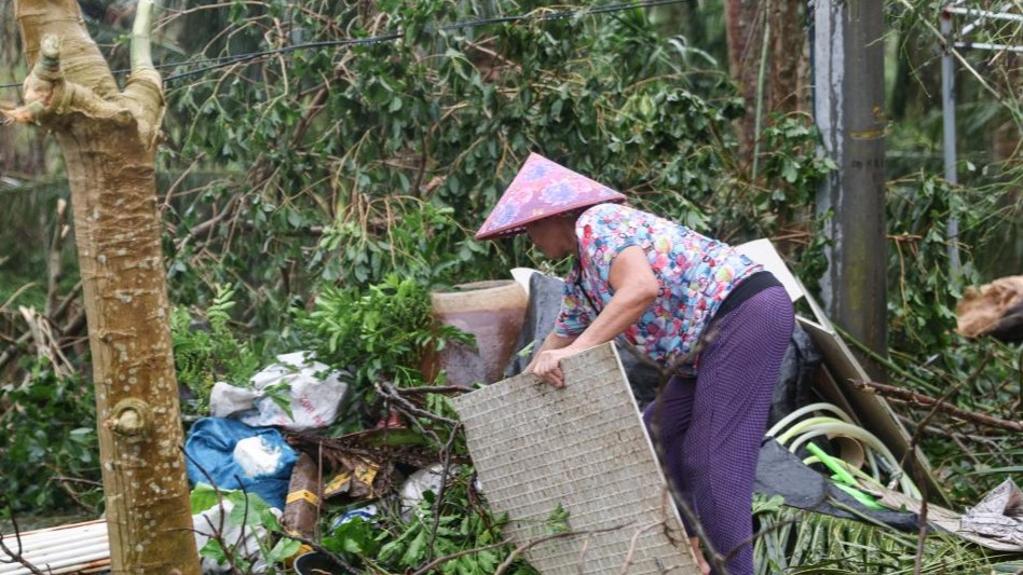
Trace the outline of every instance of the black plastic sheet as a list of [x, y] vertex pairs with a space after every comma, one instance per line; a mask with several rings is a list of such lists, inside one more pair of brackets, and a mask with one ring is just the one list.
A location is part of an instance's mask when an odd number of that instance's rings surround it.
[[[772, 438], [763, 443], [760, 453], [754, 487], [754, 491], [769, 496], [780, 495], [788, 506], [849, 519], [862, 520], [863, 515], [901, 530], [914, 531], [918, 529], [918, 517], [915, 513], [884, 510], [875, 510], [865, 507], [850, 495], [835, 486], [829, 478], [803, 464], [798, 456], [791, 453]], [[835, 505], [834, 501], [857, 512], [852, 513]]]

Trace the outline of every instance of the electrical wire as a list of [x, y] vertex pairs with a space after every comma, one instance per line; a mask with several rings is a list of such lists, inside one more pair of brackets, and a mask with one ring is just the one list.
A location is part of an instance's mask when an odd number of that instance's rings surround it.
[[[203, 62], [183, 61], [155, 65], [156, 69], [176, 68], [201, 64], [209, 64], [197, 69], [170, 75], [163, 79], [165, 83], [200, 74], [213, 70], [243, 63], [247, 63], [267, 57], [306, 50], [326, 48], [339, 48], [391, 42], [402, 38], [403, 32], [391, 32], [389, 33], [361, 38], [349, 38], [337, 40], [302, 43], [275, 49], [228, 55], [210, 59]], [[639, 2], [620, 3], [578, 10], [565, 10], [539, 14], [532, 13], [486, 18], [459, 22], [426, 29], [432, 33], [471, 29], [486, 26], [527, 21], [544, 22], [615, 13], [640, 8], [646, 8], [685, 3], [694, 0], [644, 0]], [[22, 83], [0, 84], [0, 89], [9, 89], [21, 87]], [[121, 69], [113, 72], [116, 76], [129, 73], [131, 69]]]

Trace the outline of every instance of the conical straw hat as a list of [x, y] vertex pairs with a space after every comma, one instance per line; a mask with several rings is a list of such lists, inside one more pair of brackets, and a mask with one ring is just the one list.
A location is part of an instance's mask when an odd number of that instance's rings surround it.
[[532, 152], [475, 236], [478, 239], [492, 239], [521, 233], [528, 223], [606, 202], [625, 202], [625, 196], [599, 183]]

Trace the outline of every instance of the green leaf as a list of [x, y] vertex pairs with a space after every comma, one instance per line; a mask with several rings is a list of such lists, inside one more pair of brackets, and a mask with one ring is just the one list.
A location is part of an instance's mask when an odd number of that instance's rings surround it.
[[[269, 510], [270, 506], [259, 496], [253, 493], [244, 493], [240, 491], [234, 491], [228, 496], [233, 505], [228, 517], [230, 524], [237, 526], [242, 525], [243, 519], [246, 525], [255, 526], [259, 522], [261, 517], [265, 511]], [[249, 503], [246, 505], [246, 495]]]
[[282, 528], [277, 517], [270, 509], [265, 509], [259, 515], [261, 524], [268, 530], [272, 532], [281, 532]]
[[227, 559], [226, 555], [218, 540], [210, 538], [199, 552], [200, 556], [211, 559], [220, 565], [227, 564]]
[[281, 563], [296, 554], [301, 546], [301, 541], [283, 537], [277, 543], [270, 552], [267, 558], [268, 562], [273, 563]]
[[289, 383], [285, 382], [281, 382], [267, 386], [263, 389], [264, 394], [268, 397], [287, 414], [290, 419], [294, 420], [294, 416], [291, 401], [291, 388]]
[[418, 565], [425, 559], [427, 549], [428, 535], [425, 530], [420, 530], [419, 532], [409, 545], [402, 557], [401, 564], [408, 567], [412, 567]]
[[546, 527], [549, 534], [555, 534], [568, 532], [570, 529], [568, 521], [569, 517], [568, 511], [559, 503], [555, 509], [551, 512], [546, 521]]
[[218, 504], [219, 499], [213, 487], [205, 483], [198, 483], [191, 493], [190, 498], [191, 513], [194, 515], [209, 509]]
[[797, 164], [789, 159], [786, 159], [783, 166], [782, 173], [783, 178], [789, 183], [795, 183], [798, 178], [798, 168]]

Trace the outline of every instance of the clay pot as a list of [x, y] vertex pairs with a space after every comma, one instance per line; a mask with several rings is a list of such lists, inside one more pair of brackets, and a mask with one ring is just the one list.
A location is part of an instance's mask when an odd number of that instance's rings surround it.
[[449, 344], [437, 356], [438, 367], [446, 371], [448, 383], [454, 385], [470, 385], [481, 382], [492, 383], [503, 379], [504, 368], [515, 351], [514, 347], [523, 324], [528, 301], [525, 290], [513, 280], [499, 280], [456, 285], [449, 290], [432, 292], [431, 297], [434, 316], [440, 323], [454, 326], [475, 336], [476, 346], [461, 344]]

